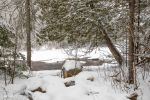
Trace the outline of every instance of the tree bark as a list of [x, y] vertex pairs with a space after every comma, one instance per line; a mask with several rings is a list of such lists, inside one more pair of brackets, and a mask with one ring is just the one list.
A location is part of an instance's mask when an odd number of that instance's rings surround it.
[[13, 56], [13, 66], [11, 79], [11, 83], [14, 84], [14, 80], [15, 76], [16, 66], [17, 55], [17, 51], [18, 39], [18, 35], [17, 37], [18, 33], [18, 29], [15, 34], [15, 44]]
[[128, 76], [129, 80], [129, 84], [134, 84], [135, 80], [134, 75], [134, 69], [135, 71], [134, 64], [134, 22], [135, 14], [134, 16], [135, 12], [135, 0], [129, 0], [129, 31], [128, 35], [129, 45], [128, 49], [129, 47], [128, 56], [128, 64], [129, 70], [128, 68], [129, 72], [129, 78]]
[[30, 0], [26, 0], [26, 34], [27, 38], [26, 36], [27, 40], [26, 42], [27, 50], [27, 65], [30, 69], [31, 71], [31, 24], [30, 20], [31, 22], [30, 13]]
[[100, 21], [99, 22], [99, 27], [102, 33], [104, 39], [106, 43], [106, 44], [114, 57], [121, 67], [121, 65], [123, 64], [123, 60], [124, 61], [122, 56], [117, 49], [109, 37], [106, 31], [103, 27]]

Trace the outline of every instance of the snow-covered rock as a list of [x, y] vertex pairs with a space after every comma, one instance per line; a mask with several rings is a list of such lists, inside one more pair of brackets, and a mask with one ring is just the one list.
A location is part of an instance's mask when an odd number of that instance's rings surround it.
[[82, 68], [81, 65], [80, 61], [72, 60], [66, 60], [63, 66], [63, 67], [66, 71], [70, 71], [69, 70], [77, 68], [80, 69]]

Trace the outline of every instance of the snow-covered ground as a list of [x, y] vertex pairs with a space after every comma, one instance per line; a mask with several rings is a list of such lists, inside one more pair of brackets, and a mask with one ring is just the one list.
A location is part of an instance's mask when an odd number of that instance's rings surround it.
[[[62, 49], [51, 49], [49, 50], [45, 49], [42, 49], [38, 50], [33, 50], [32, 53], [32, 58], [31, 56], [32, 61], [38, 61], [49, 62], [49, 63], [53, 62], [62, 61], [69, 57]], [[26, 52], [22, 52], [25, 56], [26, 56]]]
[[[80, 73], [76, 76], [64, 79], [59, 76], [60, 74], [60, 70], [44, 71], [33, 72], [33, 77], [31, 77], [28, 79], [16, 79], [15, 84], [13, 85], [11, 84], [5, 87], [6, 86], [1, 85], [1, 93], [0, 100], [27, 100], [29, 99], [25, 96], [20, 94], [24, 94], [24, 92], [29, 94], [32, 95], [33, 100], [127, 100], [126, 96], [128, 95], [126, 93], [122, 91], [116, 90], [112, 87], [112, 85], [110, 81], [106, 80], [104, 75], [103, 70], [101, 71], [101, 67], [103, 69], [103, 66], [92, 66], [93, 68], [84, 68], [84, 71]], [[74, 86], [66, 87], [64, 83], [70, 81], [75, 81], [75, 85]], [[42, 90], [46, 91], [46, 93], [42, 93], [38, 91], [34, 92], [30, 92], [40, 87]], [[95, 79], [93, 81], [89, 80], [87, 80], [91, 78]], [[4, 91], [6, 90], [7, 92]]]
[[[33, 50], [32, 53], [32, 61], [41, 61], [50, 63], [59, 61], [63, 61], [68, 58], [72, 58], [74, 56], [68, 55], [67, 55], [64, 49], [54, 49], [54, 48], [49, 50], [44, 47], [40, 48], [42, 49], [37, 50]], [[78, 54], [78, 56], [83, 58], [85, 57], [91, 59], [97, 58], [102, 60], [105, 59], [113, 59], [110, 56], [111, 54], [108, 48], [106, 47], [100, 47], [102, 48], [97, 48], [92, 51], [93, 52], [87, 53], [85, 56], [85, 52], [88, 50], [85, 48], [83, 48], [79, 49]], [[22, 51], [22, 52], [26, 57], [26, 52]], [[76, 51], [72, 51], [73, 53]]]
[[[121, 89], [119, 83], [115, 85], [110, 75], [112, 74], [113, 66], [116, 66], [116, 64], [104, 63], [102, 65], [98, 66], [84, 66], [83, 71], [77, 75], [69, 78], [65, 78], [65, 79], [60, 77], [61, 71], [59, 70], [53, 70], [37, 71], [33, 71], [31, 77], [27, 79], [23, 79], [17, 78], [15, 80], [15, 84], [10, 84], [6, 86], [4, 86], [4, 81], [0, 80], [0, 100], [128, 100], [127, 96], [133, 92], [131, 91], [126, 91]], [[49, 62], [62, 61], [70, 57], [63, 52], [62, 51], [64, 50], [58, 49], [53, 49], [51, 50], [33, 51], [32, 60], [36, 61], [45, 60], [52, 60]], [[148, 80], [139, 82], [139, 90], [138, 88], [137, 92], [139, 95], [138, 100], [150, 100], [150, 82], [149, 78], [146, 79]], [[92, 58], [109, 59], [113, 59], [110, 57], [110, 53], [108, 49], [103, 47], [102, 49], [101, 47], [99, 52], [98, 49], [97, 49], [90, 53], [85, 56], [86, 57]], [[75, 83], [73, 86], [67, 87], [65, 85], [66, 82], [71, 82], [69, 81], [74, 81]], [[24, 74], [28, 74], [28, 72], [24, 72]], [[36, 90], [40, 88], [42, 90]]]

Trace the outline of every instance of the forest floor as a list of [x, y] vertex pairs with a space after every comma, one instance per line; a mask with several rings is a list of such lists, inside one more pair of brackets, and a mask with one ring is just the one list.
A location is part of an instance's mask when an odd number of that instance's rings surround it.
[[[150, 96], [150, 78], [148, 77], [144, 80], [139, 76], [138, 75], [139, 80], [138, 89], [134, 92], [133, 87], [122, 81], [118, 81], [117, 79], [112, 77], [112, 76], [116, 74], [115, 72], [117, 68], [118, 68], [116, 63], [113, 58], [112, 58], [108, 49], [109, 48], [103, 48], [97, 49], [83, 57], [83, 56], [78, 59], [83, 65], [83, 71], [81, 72], [77, 75], [72, 77], [66, 78], [59, 77], [61, 76], [61, 69], [63, 64], [66, 59], [73, 59], [73, 57], [66, 55], [61, 49], [43, 50], [33, 51], [32, 60], [33, 69], [32, 73], [27, 72], [23, 72], [25, 76], [26, 75], [31, 75], [28, 79], [26, 78], [21, 78], [17, 77], [14, 84], [8, 84], [6, 87], [4, 84], [3, 78], [0, 78], [0, 100], [129, 100], [127, 97], [132, 94], [136, 93], [139, 95], [137, 100], [149, 100]], [[67, 83], [71, 84], [69, 87], [65, 84]]]

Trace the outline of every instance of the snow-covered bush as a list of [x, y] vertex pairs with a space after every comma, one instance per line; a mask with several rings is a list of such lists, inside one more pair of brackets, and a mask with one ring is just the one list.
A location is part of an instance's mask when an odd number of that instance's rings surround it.
[[19, 74], [20, 76], [21, 71], [26, 69], [25, 62], [25, 58], [21, 53], [17, 52], [16, 47], [17, 44], [15, 44], [15, 39], [14, 41], [15, 35], [13, 32], [13, 31], [10, 30], [9, 27], [6, 26], [2, 24], [2, 26], [0, 23], [0, 67], [1, 73], [4, 73], [5, 75], [5, 80], [8, 80], [6, 79], [8, 74], [9, 78], [10, 76], [12, 81], [14, 77]]

